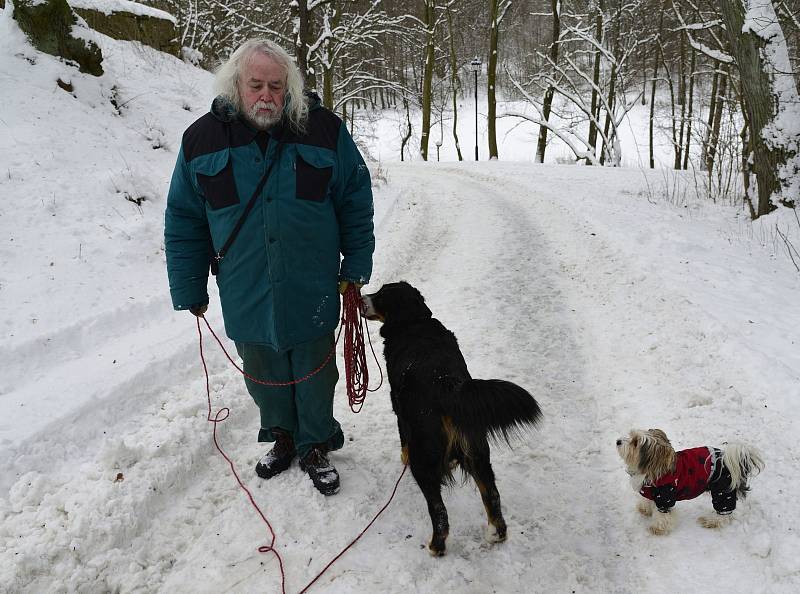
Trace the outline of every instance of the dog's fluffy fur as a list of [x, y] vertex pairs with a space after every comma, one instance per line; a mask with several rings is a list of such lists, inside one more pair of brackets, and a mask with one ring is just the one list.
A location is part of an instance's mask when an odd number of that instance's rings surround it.
[[452, 469], [458, 465], [475, 480], [481, 495], [489, 522], [487, 537], [491, 543], [506, 540], [507, 530], [491, 464], [488, 437], [508, 439], [509, 435], [536, 423], [542, 415], [534, 398], [524, 389], [508, 381], [472, 379], [454, 335], [433, 317], [421, 294], [406, 282], [386, 284], [376, 294], [364, 296], [366, 318], [383, 321], [381, 330], [393, 409], [397, 416], [401, 447], [401, 461], [407, 463], [426, 500], [433, 528], [429, 549], [434, 556], [443, 556], [449, 528], [447, 512], [441, 496], [441, 486], [453, 483]]
[[[658, 429], [632, 430], [628, 436], [616, 440], [617, 451], [627, 467], [633, 489], [644, 498], [637, 503], [637, 509], [642, 515], [655, 519], [649, 527], [650, 532], [657, 535], [667, 534], [674, 528], [674, 514], [670, 511], [676, 500], [691, 499], [706, 491], [710, 491], [716, 514], [712, 516], [702, 516], [697, 520], [703, 527], [718, 528], [730, 523], [737, 495], [744, 498], [749, 489], [747, 482], [751, 475], [761, 471], [764, 465], [761, 455], [755, 448], [741, 443], [727, 443], [724, 449], [710, 448], [698, 448], [676, 452], [663, 430]], [[680, 484], [681, 465], [692, 463], [685, 460], [693, 458], [700, 468], [704, 468], [708, 475], [701, 478], [693, 478], [694, 484], [688, 487]], [[697, 475], [693, 470], [689, 475]]]

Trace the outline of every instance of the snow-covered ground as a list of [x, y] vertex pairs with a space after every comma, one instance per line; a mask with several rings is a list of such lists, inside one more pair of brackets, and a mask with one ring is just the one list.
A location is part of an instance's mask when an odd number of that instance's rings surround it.
[[[495, 447], [493, 460], [509, 530], [509, 542], [491, 546], [484, 541], [485, 512], [472, 482], [446, 494], [451, 526], [447, 557], [433, 560], [425, 550], [430, 528], [423, 497], [409, 475], [402, 480], [394, 501], [366, 535], [311, 588], [317, 592], [632, 592], [788, 593], [800, 590], [800, 521], [791, 497], [800, 487], [797, 433], [800, 402], [800, 276], [783, 252], [776, 225], [799, 243], [800, 227], [786, 212], [752, 225], [743, 211], [707, 204], [667, 190], [669, 183], [692, 187], [692, 181], [663, 173], [524, 162], [533, 148], [510, 134], [500, 153], [519, 162], [397, 163], [385, 152], [375, 196], [377, 249], [372, 287], [404, 278], [421, 289], [436, 317], [456, 333], [474, 376], [509, 378], [535, 393], [546, 420], [513, 448]], [[212, 445], [194, 318], [169, 306], [161, 230], [165, 195], [182, 130], [208, 108], [210, 75], [145, 48], [96, 36], [106, 58], [106, 75], [96, 80], [29, 48], [4, 11], [0, 16], [0, 80], [5, 104], [0, 121], [0, 462], [0, 592], [280, 592], [280, 573], [274, 556], [255, 550], [270, 540], [265, 527]], [[353, 415], [340, 385], [335, 410], [349, 441], [331, 457], [343, 476], [341, 493], [324, 499], [297, 467], [267, 482], [251, 472], [263, 449], [255, 440], [258, 416], [241, 380], [213, 344], [206, 342], [214, 409], [230, 406], [232, 416], [218, 427], [219, 439], [275, 529], [289, 592], [297, 592], [364, 527], [388, 498], [401, 470], [398, 437], [386, 385], [369, 396], [361, 414]], [[767, 465], [730, 526], [718, 531], [703, 530], [693, 519], [711, 508], [708, 496], [679, 504], [677, 529], [667, 538], [649, 535], [613, 442], [631, 427], [662, 427], [678, 448], [742, 439], [762, 449]], [[363, 134], [373, 156], [389, 146], [388, 136]], [[58, 76], [73, 83], [75, 97], [55, 86]], [[214, 295], [208, 321], [223, 327]], [[371, 335], [380, 356], [377, 326]]]

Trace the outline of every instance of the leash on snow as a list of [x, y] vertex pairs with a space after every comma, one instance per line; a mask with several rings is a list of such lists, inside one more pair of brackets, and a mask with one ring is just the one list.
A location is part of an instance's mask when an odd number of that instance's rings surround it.
[[[367, 392], [374, 392], [380, 388], [383, 382], [382, 371], [378, 362], [381, 379], [379, 385], [373, 389], [368, 388], [369, 379], [364, 338], [366, 321], [362, 314], [362, 303], [359, 289], [350, 283], [344, 293], [340, 327], [331, 350], [319, 367], [300, 378], [284, 382], [268, 381], [252, 377], [236, 364], [207, 320], [202, 314], [196, 318], [199, 341], [199, 350], [206, 381], [207, 403], [207, 421], [213, 424], [213, 441], [217, 450], [228, 464], [235, 479], [269, 530], [270, 544], [257, 547], [260, 553], [273, 553], [278, 561], [281, 578], [281, 593], [285, 594], [285, 571], [282, 557], [275, 548], [276, 534], [271, 524], [256, 502], [252, 494], [242, 481], [232, 460], [220, 446], [217, 435], [217, 424], [224, 421], [229, 417], [230, 409], [226, 407], [221, 408], [212, 416], [210, 381], [204, 353], [203, 336], [200, 320], [201, 316], [207, 327], [229, 361], [243, 376], [256, 383], [268, 386], [288, 386], [306, 381], [321, 371], [331, 360], [335, 354], [336, 348], [343, 330], [345, 335], [344, 350], [344, 358], [348, 400], [349, 405], [354, 414], [361, 411]], [[301, 590], [300, 594], [304, 593], [348, 550], [360, 539], [390, 504], [407, 469], [405, 465], [387, 502], [360, 533], [337, 555]], [[367, 336], [373, 357], [378, 361], [367, 331]]]

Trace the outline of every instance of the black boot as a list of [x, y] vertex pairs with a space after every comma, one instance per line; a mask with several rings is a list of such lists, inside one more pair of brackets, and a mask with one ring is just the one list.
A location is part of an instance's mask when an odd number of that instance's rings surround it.
[[338, 473], [328, 459], [325, 450], [316, 445], [300, 461], [300, 467], [308, 474], [316, 488], [324, 495], [332, 495], [338, 492], [340, 485]]
[[280, 473], [289, 468], [296, 455], [296, 451], [294, 445], [293, 440], [290, 434], [278, 428], [273, 428], [272, 432], [275, 437], [275, 444], [271, 450], [260, 459], [255, 468], [256, 474], [263, 479], [268, 479]]

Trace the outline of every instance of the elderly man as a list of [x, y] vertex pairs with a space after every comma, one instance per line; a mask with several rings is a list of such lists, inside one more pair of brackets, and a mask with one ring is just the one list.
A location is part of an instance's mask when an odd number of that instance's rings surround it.
[[[186, 129], [170, 186], [165, 217], [165, 242], [171, 298], [176, 310], [188, 310], [198, 316], [206, 312], [209, 265], [216, 276], [227, 335], [235, 342], [247, 374], [265, 382], [286, 382], [303, 377], [319, 367], [332, 350], [340, 308], [339, 294], [350, 282], [360, 286], [369, 281], [374, 248], [372, 195], [369, 171], [342, 121], [319, 104], [319, 97], [303, 91], [303, 79], [294, 61], [282, 48], [267, 40], [250, 40], [237, 49], [216, 73], [216, 97], [209, 112]], [[334, 358], [309, 380], [287, 386], [268, 386], [245, 379], [247, 388], [260, 410], [259, 442], [276, 442], [256, 465], [256, 474], [266, 480], [289, 468], [296, 456], [318, 490], [327, 496], [339, 491], [339, 477], [327, 454], [344, 446], [343, 432], [333, 415], [333, 397], [338, 375]]]

